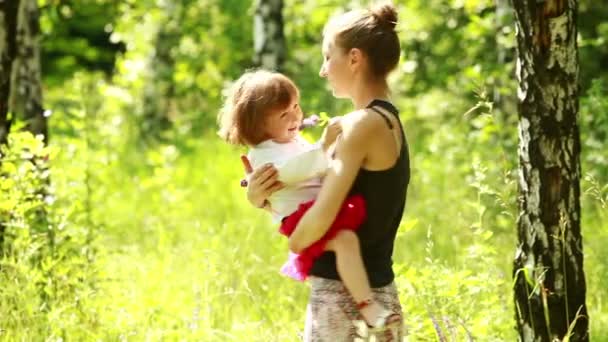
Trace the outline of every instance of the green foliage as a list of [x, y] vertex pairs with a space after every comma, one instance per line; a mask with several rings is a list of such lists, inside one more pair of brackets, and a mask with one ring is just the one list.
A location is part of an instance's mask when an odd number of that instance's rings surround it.
[[41, 60], [44, 80], [56, 86], [76, 72], [84, 70], [98, 70], [103, 71], [108, 75], [112, 73], [117, 54], [124, 50], [124, 46], [109, 40], [117, 15], [117, 7], [114, 2], [105, 0], [39, 0], [40, 8], [41, 48], [43, 57]]
[[[307, 288], [277, 273], [287, 254], [286, 242], [266, 214], [249, 206], [237, 181], [243, 176], [238, 155], [244, 151], [224, 145], [215, 135], [215, 117], [222, 100], [222, 90], [251, 65], [253, 2], [240, 0], [124, 1], [91, 0], [82, 2], [45, 0], [41, 18], [44, 43], [47, 106], [53, 113], [49, 120], [51, 147], [45, 148], [37, 138], [13, 132], [0, 164], [0, 219], [5, 229], [0, 272], [0, 340], [106, 340], [293, 341], [302, 330]], [[411, 341], [457, 340], [504, 341], [515, 340], [511, 279], [517, 212], [517, 123], [513, 19], [507, 1], [471, 0], [395, 1], [400, 10], [399, 30], [403, 52], [399, 70], [390, 77], [394, 100], [401, 109], [412, 160], [412, 177], [405, 216], [395, 245], [395, 270]], [[583, 183], [582, 212], [587, 293], [592, 338], [599, 341], [608, 338], [605, 289], [608, 230], [608, 163], [606, 159], [606, 80], [599, 76], [607, 54], [605, 8], [593, 1], [581, 1], [579, 20], [582, 75], [581, 128]], [[285, 72], [299, 84], [305, 113], [329, 113], [323, 119], [349, 111], [350, 103], [334, 99], [324, 80], [319, 77], [321, 32], [326, 19], [339, 10], [360, 5], [361, 1], [326, 0], [313, 2], [286, 0], [284, 14], [289, 53]], [[169, 52], [176, 65], [167, 79], [173, 83], [172, 127], [156, 145], [142, 140], [144, 88], [151, 70], [158, 32], [166, 25], [177, 27], [178, 36]], [[173, 3], [184, 10], [174, 17], [165, 9]], [[305, 133], [313, 140], [322, 132], [318, 128]]]
[[175, 106], [169, 116], [176, 128], [175, 132], [166, 132], [170, 140], [182, 134], [197, 134], [215, 124], [216, 116], [222, 101], [222, 91], [227, 82], [235, 79], [247, 68], [252, 67], [253, 41], [251, 25], [240, 25], [244, 22], [253, 22], [250, 4], [239, 1], [181, 1], [182, 13], [177, 17], [168, 17], [162, 6], [157, 6], [156, 2], [146, 1], [137, 4], [123, 3], [119, 4], [120, 16], [111, 40], [125, 44], [128, 50], [117, 62], [116, 84], [123, 86], [128, 89], [133, 99], [131, 110], [142, 121], [145, 78], [146, 70], [156, 67], [152, 64], [155, 51], [154, 46], [161, 25], [178, 25], [181, 34], [171, 52], [175, 62], [174, 74], [169, 77], [173, 82], [176, 97]]
[[[79, 220], [75, 205], [63, 205], [57, 199], [51, 180], [55, 176], [51, 171], [57, 151], [44, 146], [41, 137], [34, 137], [28, 132], [12, 132], [9, 136], [8, 145], [1, 148], [0, 185], [2, 192], [0, 199], [0, 234], [2, 239], [0, 247], [0, 281], [3, 285], [0, 291], [0, 315], [3, 319], [0, 325], [0, 337], [9, 340], [35, 340], [44, 337], [55, 339], [65, 336], [66, 331], [78, 331], [79, 327], [95, 324], [94, 307], [87, 303], [94, 295], [95, 269], [90, 267], [95, 255], [92, 247], [90, 229]], [[87, 336], [81, 332], [72, 336]]]
[[603, 77], [592, 81], [592, 85], [588, 92], [588, 96], [581, 99], [580, 116], [582, 154], [582, 167], [583, 179], [581, 183], [581, 190], [583, 194], [581, 198], [581, 207], [583, 208], [582, 225], [584, 241], [585, 264], [587, 287], [587, 306], [594, 311], [590, 311], [591, 333], [592, 338], [599, 340], [608, 339], [608, 333], [605, 329], [608, 325], [608, 315], [593, 312], [605, 306], [608, 300], [603, 279], [608, 278], [608, 268], [602, 260], [608, 259], [608, 251], [604, 247], [608, 239], [608, 161], [605, 156], [608, 148], [608, 122], [605, 115], [608, 111], [608, 102], [605, 95], [608, 84]]
[[430, 340], [433, 335], [439, 340], [469, 341], [474, 340], [506, 341], [515, 339], [511, 316], [503, 313], [513, 312], [510, 290], [510, 277], [501, 266], [496, 256], [497, 250], [492, 244], [495, 240], [491, 231], [479, 226], [475, 234], [475, 241], [468, 246], [461, 262], [457, 265], [450, 266], [436, 256], [435, 241], [440, 240], [432, 235], [429, 227], [427, 231], [426, 255], [425, 262], [407, 267], [401, 266], [401, 271], [397, 281], [400, 285], [404, 310], [408, 315], [407, 323], [410, 339], [415, 341], [422, 340]]
[[28, 239], [31, 232], [27, 229], [18, 229], [32, 227], [35, 233], [48, 234], [48, 228], [46, 223], [45, 210], [46, 201], [53, 200], [48, 193], [48, 180], [50, 173], [48, 166], [49, 151], [44, 146], [41, 137], [34, 137], [28, 133], [15, 133], [10, 135], [6, 146], [0, 146], [0, 155], [2, 159], [0, 166], [0, 188], [3, 194], [0, 204], [0, 221], [3, 225], [2, 243], [0, 250], [3, 254], [8, 255], [18, 253], [27, 248], [27, 243], [20, 243], [24, 239]]
[[587, 91], [588, 95], [581, 100], [580, 111], [581, 140], [582, 150], [582, 157], [586, 164], [585, 171], [595, 175], [601, 183], [608, 183], [608, 155], [605, 153], [608, 148], [608, 116], [603, 113], [608, 113], [608, 100], [605, 95], [608, 91], [608, 78], [597, 78], [592, 81], [591, 86]]

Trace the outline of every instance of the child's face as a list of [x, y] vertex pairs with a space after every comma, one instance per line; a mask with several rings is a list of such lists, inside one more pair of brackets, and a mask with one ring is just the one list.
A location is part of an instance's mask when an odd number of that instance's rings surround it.
[[274, 110], [267, 115], [265, 125], [266, 133], [269, 137], [271, 139], [279, 143], [286, 143], [292, 141], [297, 135], [303, 118], [303, 114], [299, 105], [297, 96], [292, 99], [287, 107]]

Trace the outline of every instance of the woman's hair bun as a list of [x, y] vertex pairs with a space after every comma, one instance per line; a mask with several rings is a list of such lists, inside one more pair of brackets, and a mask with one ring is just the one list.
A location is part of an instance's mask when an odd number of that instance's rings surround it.
[[395, 7], [392, 3], [388, 2], [389, 3], [382, 3], [374, 5], [370, 8], [372, 14], [378, 21], [382, 25], [394, 30], [398, 21], [398, 16], [397, 11]]

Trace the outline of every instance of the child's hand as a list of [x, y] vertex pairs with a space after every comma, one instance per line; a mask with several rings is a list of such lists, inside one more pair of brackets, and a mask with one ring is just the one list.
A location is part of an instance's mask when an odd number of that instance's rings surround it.
[[340, 117], [336, 117], [329, 120], [329, 123], [325, 129], [321, 138], [321, 143], [324, 150], [327, 151], [330, 146], [335, 142], [338, 136], [342, 133], [342, 129], [340, 121]]

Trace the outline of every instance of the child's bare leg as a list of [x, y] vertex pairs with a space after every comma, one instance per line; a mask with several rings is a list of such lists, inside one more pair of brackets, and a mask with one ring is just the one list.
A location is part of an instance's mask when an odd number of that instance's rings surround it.
[[355, 232], [348, 230], [340, 230], [334, 239], [330, 240], [326, 246], [326, 250], [333, 251], [336, 255], [336, 262], [337, 270], [345, 286], [354, 299], [357, 304], [369, 301], [369, 303], [359, 310], [368, 324], [376, 325], [378, 318], [387, 310], [373, 299], [373, 295], [362, 258], [360, 250], [359, 240]]

